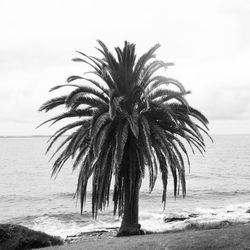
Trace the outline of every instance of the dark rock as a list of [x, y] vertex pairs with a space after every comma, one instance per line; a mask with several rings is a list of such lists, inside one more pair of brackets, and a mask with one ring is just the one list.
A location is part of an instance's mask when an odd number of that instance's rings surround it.
[[196, 218], [200, 215], [198, 214], [192, 213], [194, 214], [191, 214], [187, 215], [191, 218]]
[[101, 238], [104, 239], [109, 238], [113, 238], [117, 234], [118, 230], [115, 226], [114, 228], [107, 228], [107, 230], [103, 230], [86, 232], [82, 232], [78, 234], [72, 235], [67, 236], [65, 240], [66, 243], [73, 243], [92, 240], [97, 240]]
[[190, 218], [188, 217], [190, 216], [187, 216], [179, 214], [173, 214], [175, 215], [170, 215], [165, 217], [164, 220], [165, 223], [167, 223], [175, 221], [183, 221]]
[[25, 249], [40, 248], [50, 246], [58, 245], [62, 245], [63, 244], [63, 240], [59, 237], [51, 236], [45, 233], [37, 231], [32, 230], [26, 227], [20, 225], [6, 224], [0, 224], [0, 249], [3, 250], [20, 250]]
[[246, 213], [250, 213], [250, 209], [249, 208], [246, 212]]

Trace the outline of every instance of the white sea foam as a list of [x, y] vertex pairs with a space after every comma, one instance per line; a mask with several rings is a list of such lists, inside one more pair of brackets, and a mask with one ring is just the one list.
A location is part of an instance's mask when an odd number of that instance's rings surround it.
[[42, 216], [35, 219], [34, 219], [33, 223], [22, 223], [26, 226], [30, 228], [35, 230], [42, 231], [51, 235], [61, 236], [62, 238], [66, 238], [67, 235], [77, 234], [81, 229], [80, 225], [74, 222], [67, 222], [63, 221], [58, 218], [51, 218], [48, 216]]
[[[249, 211], [250, 207], [250, 203], [244, 203], [242, 204], [233, 205], [222, 208], [212, 209], [214, 208], [196, 208], [190, 213], [183, 211], [184, 212], [165, 214], [157, 214], [151, 213], [149, 216], [148, 212], [143, 220], [143, 214], [142, 217], [141, 224], [144, 229], [155, 232], [162, 232], [183, 230], [195, 228], [196, 229], [206, 229], [222, 227], [228, 224], [241, 223], [250, 223], [250, 213]], [[175, 218], [177, 219], [170, 222], [165, 222], [165, 218]]]
[[112, 229], [120, 227], [121, 219], [113, 220], [111, 218], [110, 222], [106, 221], [98, 220], [93, 220], [91, 219], [87, 222], [76, 222], [72, 220], [66, 220], [59, 217], [41, 216], [40, 216], [29, 222], [25, 222], [25, 221], [21, 224], [35, 230], [42, 231], [51, 235], [56, 235], [65, 238], [68, 236], [76, 235], [83, 232], [104, 231], [108, 231]]
[[[224, 227], [230, 224], [243, 223], [250, 223], [250, 213], [246, 211], [250, 210], [250, 203], [245, 203], [243, 204], [233, 205], [222, 208], [212, 209], [196, 208], [192, 211], [185, 211], [174, 213], [160, 213], [143, 211], [140, 215], [140, 221], [142, 229], [156, 233], [163, 232], [171, 232], [194, 229], [208, 229]], [[83, 221], [84, 222], [79, 221], [69, 220], [59, 216], [41, 216], [36, 218], [28, 223], [22, 223], [25, 225], [35, 230], [39, 230], [54, 235], [58, 235], [64, 238], [84, 232], [101, 231], [107, 231], [119, 227], [121, 223], [121, 219], [116, 219], [110, 215], [96, 220], [89, 219], [89, 222]], [[174, 219], [170, 222], [166, 222], [167, 220]]]

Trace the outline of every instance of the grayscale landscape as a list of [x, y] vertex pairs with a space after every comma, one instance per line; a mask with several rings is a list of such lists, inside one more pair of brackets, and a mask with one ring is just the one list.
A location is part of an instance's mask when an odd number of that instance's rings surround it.
[[250, 248], [250, 96], [250, 2], [246, 0], [178, 1], [79, 1], [51, 1], [11, 0], [0, 2], [0, 212], [0, 250], [44, 248], [53, 249], [246, 249]]

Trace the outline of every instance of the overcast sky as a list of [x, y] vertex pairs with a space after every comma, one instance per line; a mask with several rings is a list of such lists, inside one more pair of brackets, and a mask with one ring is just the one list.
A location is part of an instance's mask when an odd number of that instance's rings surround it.
[[98, 55], [94, 48], [97, 44], [95, 39], [101, 39], [111, 48], [118, 45], [122, 47], [124, 40], [136, 43], [138, 56], [158, 42], [163, 46], [157, 51], [157, 57], [162, 60], [175, 63], [174, 67], [170, 69], [166, 73], [182, 82], [186, 88], [193, 92], [188, 99], [192, 105], [202, 111], [210, 120], [211, 133], [250, 133], [250, 1], [245, 0], [169, 1], [165, 0], [143, 1], [128, 0], [124, 1], [92, 1], [34, 0], [26, 1], [0, 0], [0, 135], [20, 135], [51, 134], [52, 130], [45, 126], [36, 131], [35, 127], [49, 116], [45, 114], [37, 112], [40, 105], [55, 94], [48, 93], [49, 89], [55, 85], [64, 83], [66, 78], [72, 74], [81, 74], [86, 70], [83, 66], [70, 60], [76, 56], [75, 49], [90, 54]]

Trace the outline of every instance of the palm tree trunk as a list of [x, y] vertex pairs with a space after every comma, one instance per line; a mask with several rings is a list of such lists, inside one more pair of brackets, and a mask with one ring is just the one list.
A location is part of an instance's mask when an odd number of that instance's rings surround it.
[[139, 212], [139, 199], [140, 179], [137, 175], [132, 184], [128, 172], [124, 177], [124, 208], [122, 221], [117, 237], [121, 236], [138, 235], [144, 234], [144, 233], [140, 228], [140, 224], [138, 224], [139, 215], [138, 210]]

